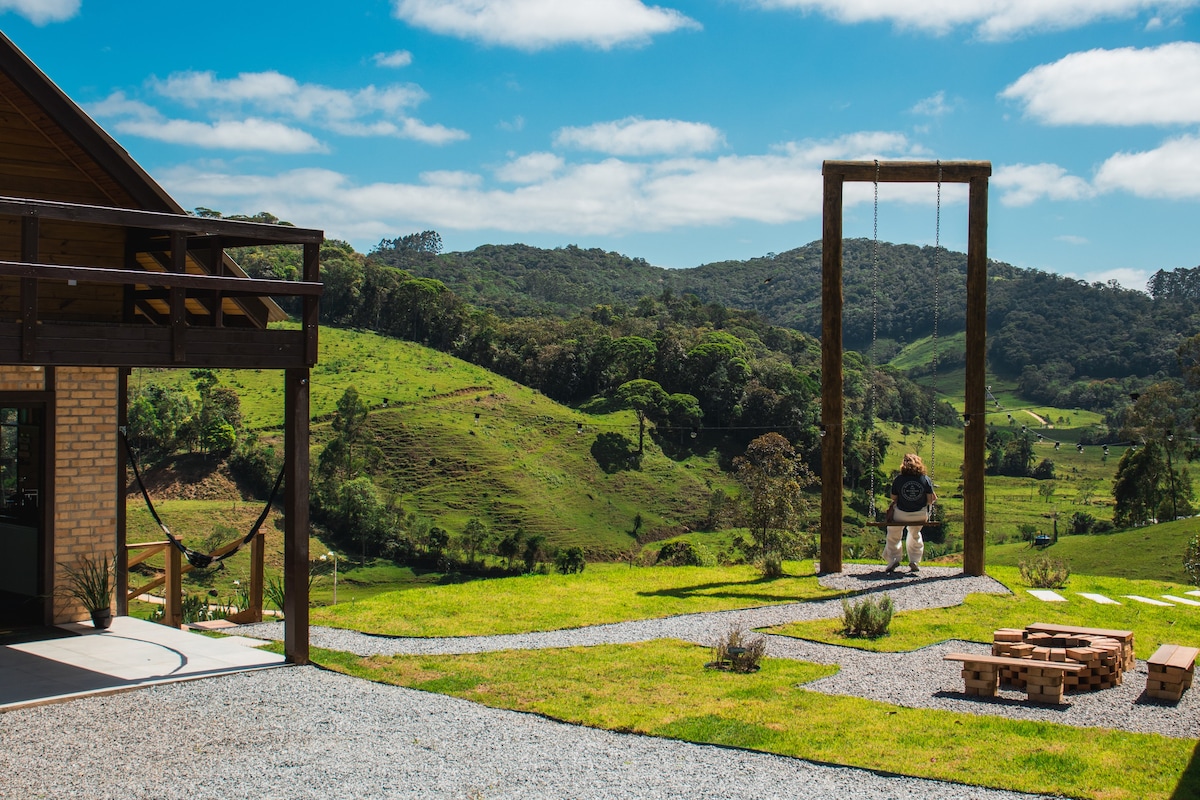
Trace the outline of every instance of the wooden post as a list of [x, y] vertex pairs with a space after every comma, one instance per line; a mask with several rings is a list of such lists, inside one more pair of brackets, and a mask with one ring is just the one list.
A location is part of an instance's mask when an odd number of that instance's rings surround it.
[[[302, 301], [302, 323], [305, 335], [305, 360], [310, 365], [316, 365], [318, 357], [319, 303], [319, 297], [310, 295], [304, 297]], [[315, 283], [320, 282], [319, 258], [320, 248], [319, 244], [311, 243], [305, 243], [303, 250], [303, 281]]]
[[284, 648], [287, 661], [297, 664], [307, 664], [309, 660], [309, 423], [310, 394], [309, 369], [292, 368], [285, 371], [285, 476], [284, 509], [285, 518], [284, 575], [285, 606], [284, 611]]
[[[128, 616], [128, 586], [127, 509], [125, 486], [127, 470], [127, 455], [123, 446], [117, 446], [116, 451], [117, 468], [116, 473], [116, 529], [115, 582], [116, 602], [115, 615], [120, 616]], [[118, 370], [117, 421], [118, 428], [126, 428], [128, 423], [127, 415], [128, 403], [128, 379], [130, 371], [127, 367]]]
[[[38, 280], [31, 278], [22, 278], [20, 282], [20, 298], [22, 322], [22, 360], [33, 361], [36, 354], [38, 306]], [[30, 212], [21, 218], [21, 260], [26, 263], [37, 263], [39, 255], [40, 220], [36, 212]]]
[[251, 540], [250, 567], [249, 608], [249, 622], [263, 622], [264, 568], [265, 534], [260, 532]]
[[824, 175], [824, 194], [822, 244], [822, 381], [821, 480], [822, 492], [820, 542], [820, 572], [837, 573], [842, 571], [843, 459], [843, 374], [842, 311], [843, 307], [842, 238], [843, 175], [826, 171]]
[[164, 607], [163, 624], [179, 629], [183, 625], [182, 602], [182, 555], [179, 549], [173, 545], [169, 545], [164, 555], [165, 574]]
[[986, 400], [986, 332], [987, 252], [987, 215], [988, 177], [975, 177], [970, 180], [968, 234], [965, 358], [966, 362], [965, 413], [963, 480], [964, 519], [963, 524], [964, 552], [964, 573], [977, 576], [985, 574], [985, 502], [984, 479], [986, 440], [985, 404]]
[[[169, 291], [170, 321], [172, 336], [173, 360], [179, 362], [186, 362], [186, 298], [183, 288], [173, 286]], [[172, 231], [170, 235], [171, 259], [171, 272], [182, 274], [186, 272], [187, 242], [186, 232]]]

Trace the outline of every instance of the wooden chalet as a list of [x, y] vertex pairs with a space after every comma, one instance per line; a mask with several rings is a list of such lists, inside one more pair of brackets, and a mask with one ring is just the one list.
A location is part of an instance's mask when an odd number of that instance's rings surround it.
[[[0, 625], [48, 625], [87, 618], [83, 608], [61, 597], [65, 565], [92, 554], [117, 554], [116, 612], [126, 613], [125, 462], [117, 430], [124, 422], [128, 372], [134, 367], [271, 369], [280, 371], [285, 391], [285, 488], [281, 496], [285, 520], [285, 647], [288, 659], [301, 664], [308, 659], [309, 373], [317, 359], [320, 231], [189, 216], [132, 158], [5, 37], [0, 33]], [[303, 281], [250, 280], [226, 252], [226, 248], [293, 243], [303, 248]], [[272, 298], [299, 298], [301, 329], [268, 329], [268, 323], [286, 318]]]

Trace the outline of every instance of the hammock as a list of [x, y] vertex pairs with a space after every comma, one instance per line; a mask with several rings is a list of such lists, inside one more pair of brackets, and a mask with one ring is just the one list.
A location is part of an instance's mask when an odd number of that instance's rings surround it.
[[276, 498], [284, 478], [284, 470], [281, 469], [263, 510], [246, 536], [232, 549], [219, 555], [202, 553], [184, 545], [182, 541], [174, 536], [158, 514], [142, 478], [137, 461], [128, 439], [126, 427], [120, 426], [119, 430], [129, 463], [132, 468], [137, 484], [152, 517], [164, 533], [171, 544], [181, 552], [190, 565], [198, 569], [204, 569], [233, 555], [256, 536], [265, 521]]

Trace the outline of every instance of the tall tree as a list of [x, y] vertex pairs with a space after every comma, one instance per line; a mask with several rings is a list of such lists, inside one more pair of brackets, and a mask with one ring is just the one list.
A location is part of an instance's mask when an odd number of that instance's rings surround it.
[[644, 436], [646, 420], [661, 414], [667, 401], [667, 395], [658, 383], [647, 379], [638, 379], [624, 383], [617, 389], [617, 397], [621, 403], [635, 412], [639, 425], [638, 455], [644, 453]]
[[744, 522], [751, 536], [750, 556], [761, 560], [764, 575], [771, 577], [782, 575], [782, 560], [795, 554], [798, 541], [797, 527], [809, 508], [802, 490], [813, 482], [813, 476], [798, 458], [790, 442], [779, 433], [770, 432], [752, 441], [743, 455], [734, 459], [734, 469], [743, 489], [740, 497]]

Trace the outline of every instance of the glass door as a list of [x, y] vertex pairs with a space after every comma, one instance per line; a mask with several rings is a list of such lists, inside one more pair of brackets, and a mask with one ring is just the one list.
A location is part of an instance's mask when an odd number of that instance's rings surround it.
[[0, 625], [7, 626], [42, 623], [45, 606], [45, 590], [42, 585], [44, 540], [43, 508], [44, 420], [44, 406], [0, 404], [0, 555]]

